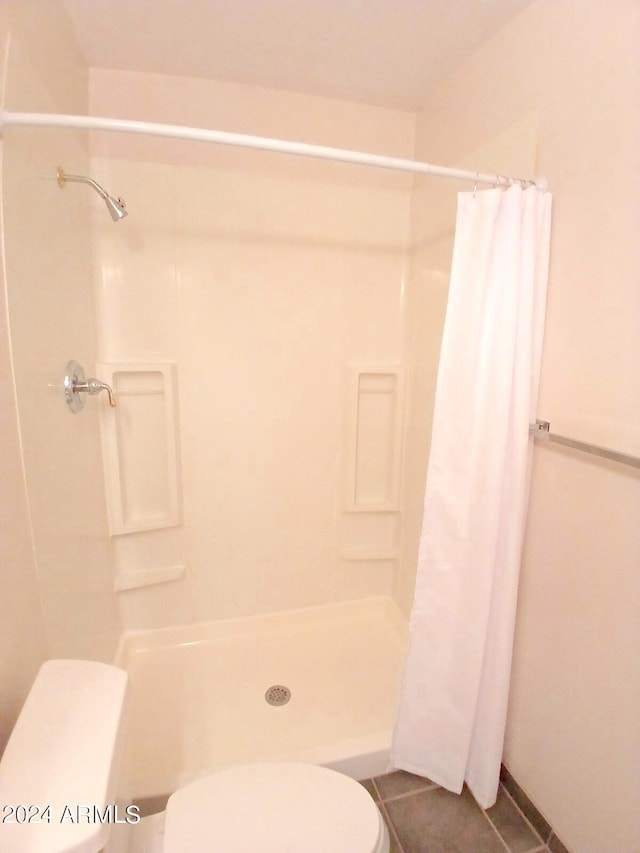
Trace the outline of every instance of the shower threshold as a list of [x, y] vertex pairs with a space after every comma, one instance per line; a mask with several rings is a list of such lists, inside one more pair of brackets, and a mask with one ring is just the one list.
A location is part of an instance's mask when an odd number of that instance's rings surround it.
[[[407, 639], [407, 624], [391, 599], [379, 597], [259, 616], [126, 634], [115, 662], [127, 670], [131, 680], [130, 730], [133, 797], [140, 798], [164, 795], [210, 772], [232, 764], [272, 760], [299, 760], [328, 766], [360, 779], [386, 773], [401, 670]], [[272, 686], [287, 687], [291, 698], [276, 706], [264, 700]]]

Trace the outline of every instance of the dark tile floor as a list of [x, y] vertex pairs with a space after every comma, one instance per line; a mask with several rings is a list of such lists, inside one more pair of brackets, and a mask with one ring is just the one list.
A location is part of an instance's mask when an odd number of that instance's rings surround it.
[[466, 788], [460, 796], [450, 793], [426, 779], [401, 771], [392, 773], [362, 782], [377, 803], [388, 826], [391, 840], [391, 853], [516, 853], [542, 853], [552, 850], [533, 827], [501, 783], [496, 804], [488, 810], [481, 809]]

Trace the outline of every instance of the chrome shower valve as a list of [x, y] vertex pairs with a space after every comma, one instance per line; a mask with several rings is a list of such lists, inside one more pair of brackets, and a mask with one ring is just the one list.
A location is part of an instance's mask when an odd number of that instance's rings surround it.
[[72, 413], [77, 413], [83, 409], [86, 401], [85, 394], [96, 395], [104, 389], [107, 393], [110, 407], [115, 407], [116, 403], [113, 389], [106, 383], [92, 377], [87, 378], [81, 365], [75, 361], [70, 361], [67, 366], [67, 371], [63, 381], [66, 401]]

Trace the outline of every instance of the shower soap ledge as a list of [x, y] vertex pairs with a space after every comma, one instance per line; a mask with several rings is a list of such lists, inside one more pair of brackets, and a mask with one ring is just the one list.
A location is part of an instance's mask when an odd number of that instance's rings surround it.
[[186, 565], [176, 565], [178, 566], [159, 567], [150, 569], [125, 571], [119, 573], [116, 578], [114, 586], [114, 590], [117, 592], [158, 584], [179, 579], [184, 576], [186, 569]]

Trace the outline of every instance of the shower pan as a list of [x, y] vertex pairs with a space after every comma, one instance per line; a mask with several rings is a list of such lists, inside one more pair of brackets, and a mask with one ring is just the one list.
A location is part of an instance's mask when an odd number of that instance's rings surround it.
[[388, 771], [391, 731], [395, 715], [401, 665], [406, 647], [407, 624], [390, 598], [375, 598], [272, 614], [131, 634], [123, 640], [116, 662], [128, 670], [132, 685], [132, 786], [137, 799], [162, 796], [195, 779], [232, 764], [269, 760], [297, 760], [321, 764], [361, 780]]

